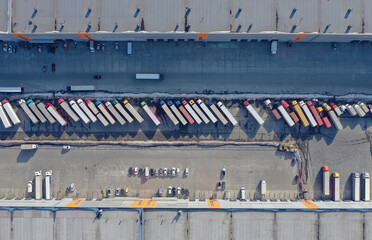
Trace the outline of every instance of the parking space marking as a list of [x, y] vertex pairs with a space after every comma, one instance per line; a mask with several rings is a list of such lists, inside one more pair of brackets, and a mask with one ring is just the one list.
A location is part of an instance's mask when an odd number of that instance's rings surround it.
[[157, 201], [153, 200], [141, 199], [140, 200], [136, 200], [132, 202], [131, 208], [155, 208], [156, 204]]
[[22, 33], [13, 33], [11, 34], [19, 38], [20, 38], [25, 41], [28, 41], [32, 39], [32, 38], [29, 37]]
[[216, 209], [220, 209], [221, 207], [218, 200], [208, 200], [208, 202], [209, 208]]
[[77, 198], [79, 199], [75, 199], [70, 202], [70, 203], [65, 206], [65, 207], [74, 208], [81, 204], [81, 203], [85, 201], [85, 199], [83, 198]]
[[91, 37], [88, 33], [78, 33], [76, 34], [82, 38], [82, 39], [87, 40], [93, 40], [94, 42], [95, 39]]
[[305, 37], [309, 35], [309, 33], [301, 33], [297, 34], [293, 39], [292, 37], [292, 41], [300, 41], [305, 38]]
[[309, 200], [301, 200], [299, 201], [307, 207], [307, 208], [312, 209], [318, 209], [320, 208], [311, 201]]
[[207, 40], [208, 34], [209, 33], [198, 33], [197, 36], [197, 40], [195, 41], [203, 41]]

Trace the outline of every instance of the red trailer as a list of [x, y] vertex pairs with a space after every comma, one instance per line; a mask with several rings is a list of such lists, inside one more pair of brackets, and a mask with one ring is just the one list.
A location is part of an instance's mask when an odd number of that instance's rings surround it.
[[195, 121], [190, 115], [184, 107], [185, 106], [182, 106], [180, 101], [177, 101], [176, 104], [181, 112], [183, 114], [190, 124], [193, 124]]
[[318, 125], [318, 126], [322, 126], [323, 124], [323, 122], [318, 112], [312, 102], [313, 101], [308, 101], [306, 104], [309, 108], [316, 121]]

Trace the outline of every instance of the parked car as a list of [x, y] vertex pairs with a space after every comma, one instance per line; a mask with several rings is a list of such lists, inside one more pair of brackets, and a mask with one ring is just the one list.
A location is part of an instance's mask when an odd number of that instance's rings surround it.
[[8, 53], [12, 53], [12, 46], [10, 44], [8, 47]]
[[3, 46], [3, 51], [6, 52], [8, 51], [8, 45], [5, 43]]
[[129, 171], [128, 169], [129, 175], [133, 175], [133, 168], [131, 167], [129, 167]]
[[135, 167], [134, 170], [134, 174], [135, 176], [138, 175], [138, 167]]
[[139, 175], [142, 175], [143, 173], [143, 169], [141, 168], [139, 168]]
[[107, 190], [107, 197], [110, 197], [111, 195], [111, 189], [109, 187]]
[[226, 186], [226, 182], [224, 180], [222, 183], [222, 190], [225, 190]]
[[41, 53], [43, 52], [43, 48], [42, 45], [38, 45], [38, 52]]
[[119, 196], [120, 194], [120, 189], [121, 188], [117, 187], [115, 192], [115, 196]]
[[15, 44], [12, 49], [13, 53], [16, 53], [17, 51], [17, 46]]
[[221, 182], [218, 182], [217, 185], [217, 190], [220, 190], [221, 188], [221, 184], [222, 186]]
[[221, 171], [221, 179], [225, 177], [226, 173], [226, 169], [224, 167]]
[[154, 169], [152, 167], [150, 170], [150, 176], [154, 176]]
[[177, 195], [181, 195], [181, 188], [179, 186], [177, 189]]
[[155, 171], [155, 176], [159, 176], [159, 169], [156, 168]]
[[56, 70], [56, 66], [54, 62], [52, 65], [52, 72], [55, 72]]
[[159, 170], [159, 175], [162, 175], [163, 173], [163, 169], [161, 167]]
[[176, 175], [179, 176], [180, 170], [180, 168], [177, 168], [176, 171]]
[[171, 172], [173, 177], [176, 175], [176, 168], [173, 167]]
[[119, 43], [117, 41], [115, 44], [115, 50], [119, 50]]
[[66, 150], [70, 150], [71, 146], [67, 145], [63, 145], [62, 149]]
[[129, 188], [127, 186], [125, 189], [125, 195], [128, 195], [129, 193]]
[[187, 168], [185, 168], [184, 173], [185, 176], [187, 177], [189, 174], [189, 169]]
[[167, 170], [168, 172], [167, 168], [163, 168], [163, 175], [166, 176], [167, 176]]
[[170, 195], [172, 194], [172, 187], [170, 185], [168, 188], [167, 194]]

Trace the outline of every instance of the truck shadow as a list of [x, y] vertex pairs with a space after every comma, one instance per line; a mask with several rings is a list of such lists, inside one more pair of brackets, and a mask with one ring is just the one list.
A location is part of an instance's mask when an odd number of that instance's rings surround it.
[[17, 157], [17, 163], [21, 163], [28, 162], [35, 154], [37, 150], [38, 149], [34, 149], [30, 150], [21, 150], [18, 156]]

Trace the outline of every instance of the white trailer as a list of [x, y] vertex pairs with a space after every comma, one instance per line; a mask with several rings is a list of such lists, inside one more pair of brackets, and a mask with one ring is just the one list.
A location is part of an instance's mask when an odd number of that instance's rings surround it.
[[352, 200], [354, 201], [358, 201], [359, 203], [360, 199], [360, 178], [359, 173], [352, 173]]
[[160, 74], [148, 73], [144, 73], [140, 74], [136, 74], [136, 79], [139, 80], [160, 80], [161, 76]]
[[243, 104], [250, 114], [252, 115], [259, 125], [262, 125], [264, 122], [264, 120], [259, 116], [257, 112], [248, 101], [245, 101]]
[[365, 103], [364, 103], [360, 101], [359, 100], [358, 104], [366, 114], [369, 112], [370, 112], [368, 108]]
[[98, 108], [108, 120], [111, 124], [115, 124], [116, 122], [115, 120], [107, 110], [104, 105], [101, 101], [96, 101], [96, 104]]
[[333, 177], [333, 201], [337, 201], [336, 202], [340, 201], [340, 178], [339, 173], [335, 172], [334, 171], [332, 175]]
[[2, 102], [3, 106], [9, 117], [14, 125], [16, 125], [20, 123], [21, 123], [21, 122], [11, 105], [8, 100], [4, 99]]
[[38, 123], [39, 121], [27, 105], [25, 100], [24, 99], [20, 99], [18, 102], [21, 107], [30, 119], [34, 124]]
[[21, 93], [23, 92], [23, 88], [21, 87], [0, 87], [0, 93]]
[[229, 122], [226, 119], [218, 109], [213, 103], [212, 101], [209, 101], [208, 104], [209, 105], [211, 109], [218, 118], [222, 123], [224, 125], [225, 125]]
[[90, 119], [94, 124], [97, 120], [96, 116], [93, 114], [86, 104], [82, 99], [78, 99], [77, 102], [78, 103], [80, 107]]
[[125, 100], [123, 101], [124, 105], [128, 110], [140, 124], [141, 123], [145, 120], [141, 117], [141, 116], [136, 110], [129, 102], [128, 100]]
[[174, 124], [175, 125], [179, 124], [179, 122], [172, 112], [171, 111], [164, 101], [160, 101], [160, 104], [162, 108], [165, 112], [167, 115], [171, 120]]
[[36, 105], [38, 108], [43, 114], [51, 124], [54, 124], [56, 121], [49, 112], [48, 112], [46, 107], [42, 102], [38, 101], [37, 100]]
[[218, 121], [211, 111], [208, 108], [201, 99], [198, 99], [197, 102], [201, 108], [208, 117], [213, 123], [216, 123]]
[[91, 85], [82, 85], [78, 86], [69, 86], [67, 87], [67, 91], [93, 91], [96, 89], [95, 86]]
[[37, 117], [40, 121], [42, 123], [48, 122], [47, 121], [47, 120], [42, 114], [37, 107], [35, 103], [32, 99], [29, 99], [27, 102], [28, 105], [32, 111]]
[[202, 121], [196, 113], [188, 103], [186, 100], [183, 100], [182, 103], [183, 104], [185, 108], [196, 122], [199, 124], [203, 123], [202, 122]]
[[336, 128], [339, 130], [342, 130], [343, 128], [343, 127], [340, 121], [336, 115], [336, 113], [332, 110], [331, 109], [328, 113], [328, 114], [331, 119], [331, 120]]
[[0, 117], [3, 124], [5, 128], [8, 128], [12, 126], [12, 125], [6, 114], [2, 105], [2, 103], [0, 103]]
[[59, 113], [51, 103], [46, 103], [47, 110], [51, 113], [56, 120], [62, 125], [60, 126], [64, 126], [68, 123], [67, 122]]
[[109, 125], [108, 121], [105, 118], [99, 111], [96, 106], [91, 100], [87, 100], [86, 102], [88, 106], [91, 110], [96, 116], [98, 119], [105, 127]]
[[328, 166], [324, 166], [322, 167], [323, 177], [323, 195], [325, 196], [329, 196], [330, 194], [330, 175], [329, 168]]
[[369, 202], [370, 200], [370, 180], [369, 173], [363, 173], [361, 174], [362, 178], [362, 195], [361, 199], [364, 201]]
[[359, 117], [364, 117], [366, 114], [358, 104], [354, 104], [353, 106]]
[[217, 104], [217, 105], [229, 120], [232, 124], [233, 126], [237, 125], [237, 121], [236, 120], [228, 110], [223, 104], [220, 100]]
[[60, 98], [58, 101], [58, 102], [60, 105], [67, 113], [75, 122], [78, 122], [80, 119], [79, 118], [73, 111], [68, 104], [64, 99]]
[[142, 104], [141, 105], [144, 110], [155, 124], [156, 126], [160, 125], [160, 121], [158, 119], [152, 111], [148, 106], [146, 102], [144, 101], [140, 103]]
[[172, 101], [168, 101], [168, 105], [173, 112], [177, 117], [182, 124], [185, 125], [187, 124], [187, 121], [186, 120], [181, 113], [173, 103]]
[[195, 104], [194, 100], [190, 100], [189, 103], [195, 111], [206, 124], [208, 124], [210, 121], [209, 120], [199, 107], [197, 104]]
[[277, 107], [277, 111], [278, 109], [281, 115], [282, 115], [289, 127], [291, 127], [295, 125], [294, 121], [292, 119], [288, 113], [284, 108], [282, 105], [280, 105]]
[[354, 106], [349, 105], [351, 104], [347, 104], [345, 105], [347, 110], [351, 116], [356, 116], [357, 114], [357, 113], [353, 107]]
[[122, 125], [124, 125], [126, 122], [120, 114], [119, 114], [111, 103], [112, 102], [106, 102], [105, 104], [107, 108], [111, 113], [119, 122]]
[[132, 123], [133, 121], [133, 119], [129, 114], [117, 100], [115, 99], [113, 102], [113, 103], [116, 108], [124, 117], [129, 123]]
[[41, 200], [43, 196], [43, 192], [42, 175], [42, 171], [40, 170], [41, 171], [36, 171], [35, 174], [35, 182], [34, 180], [35, 186], [34, 185], [35, 190], [35, 199], [37, 200]]
[[45, 173], [45, 199], [47, 200], [51, 200], [53, 197], [52, 180], [52, 170], [50, 170]]
[[77, 114], [82, 119], [85, 124], [91, 123], [90, 122], [90, 120], [86, 115], [80, 108], [78, 104], [73, 100], [70, 100], [69, 103], [74, 110]]
[[310, 111], [307, 105], [306, 105], [304, 101], [300, 101], [299, 103], [304, 112], [310, 123], [311, 128], [312, 127], [316, 127], [317, 125], [317, 123], [314, 117]]

